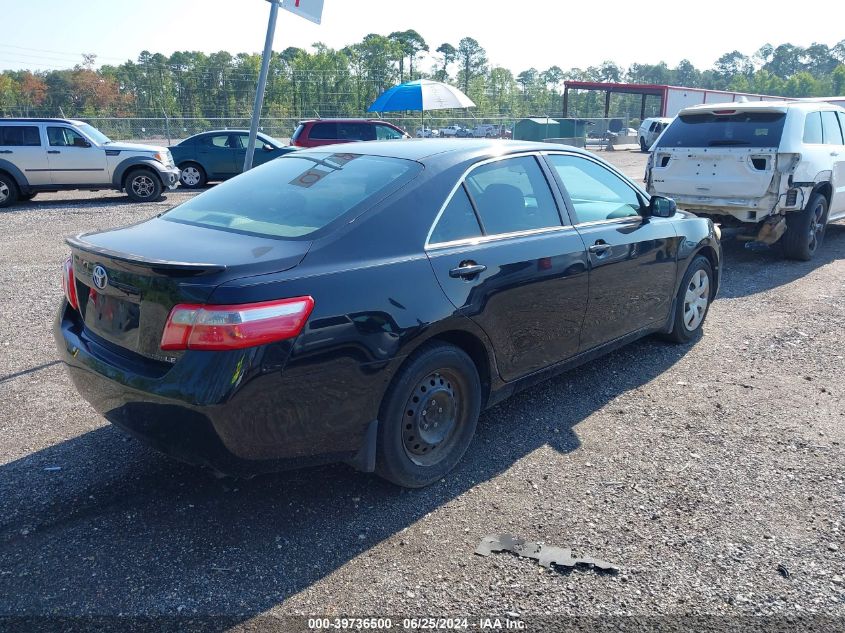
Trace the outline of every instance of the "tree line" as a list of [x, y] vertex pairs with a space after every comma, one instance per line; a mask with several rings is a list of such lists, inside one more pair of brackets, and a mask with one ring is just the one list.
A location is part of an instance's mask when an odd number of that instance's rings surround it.
[[[789, 44], [765, 45], [749, 56], [737, 50], [721, 55], [712, 68], [701, 70], [685, 59], [672, 68], [663, 62], [656, 64], [635, 63], [624, 69], [610, 60], [585, 68], [530, 68], [517, 72], [488, 62], [486, 51], [476, 39], [466, 36], [455, 45], [443, 42], [433, 50], [416, 30], [406, 30], [383, 35], [370, 34], [357, 43], [336, 50], [318, 42], [309, 50], [291, 47], [272, 55], [263, 116], [286, 118], [321, 116], [361, 115], [384, 89], [409, 79], [430, 78], [456, 84], [477, 104], [474, 117], [514, 119], [530, 115], [560, 115], [563, 81], [572, 80], [666, 84], [796, 97], [845, 95], [845, 39], [832, 46], [817, 42], [806, 48]], [[0, 116], [231, 118], [249, 116], [261, 60], [260, 54], [182, 51], [168, 56], [144, 50], [136, 60], [116, 65], [97, 65], [96, 55], [83, 55], [81, 62], [69, 69], [0, 72]], [[586, 92], [570, 96], [570, 115], [602, 116], [604, 95]], [[613, 115], [639, 116], [639, 97], [615, 94], [612, 104]]]

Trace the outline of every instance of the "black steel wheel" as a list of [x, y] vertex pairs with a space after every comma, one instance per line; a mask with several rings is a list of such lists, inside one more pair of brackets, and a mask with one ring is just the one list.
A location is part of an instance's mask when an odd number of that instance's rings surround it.
[[399, 486], [414, 488], [425, 486], [441, 478], [455, 466], [464, 454], [472, 440], [481, 406], [481, 385], [477, 369], [471, 358], [460, 349], [451, 345], [438, 343], [427, 347], [413, 355], [399, 373], [384, 398], [379, 419], [376, 473]]

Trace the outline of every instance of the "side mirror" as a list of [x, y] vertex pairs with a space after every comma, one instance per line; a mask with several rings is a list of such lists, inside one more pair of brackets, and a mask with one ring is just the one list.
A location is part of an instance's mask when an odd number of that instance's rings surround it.
[[652, 217], [669, 218], [675, 215], [677, 209], [677, 205], [673, 199], [656, 195], [651, 197], [647, 210], [646, 217]]
[[263, 146], [263, 150], [266, 151], [271, 151], [275, 148], [271, 145], [266, 143]]

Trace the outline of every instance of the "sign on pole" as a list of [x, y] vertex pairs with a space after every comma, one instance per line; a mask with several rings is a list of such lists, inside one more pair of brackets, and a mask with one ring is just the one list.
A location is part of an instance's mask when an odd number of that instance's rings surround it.
[[321, 19], [323, 8], [324, 0], [282, 0], [281, 7], [286, 10], [318, 24], [321, 24]]

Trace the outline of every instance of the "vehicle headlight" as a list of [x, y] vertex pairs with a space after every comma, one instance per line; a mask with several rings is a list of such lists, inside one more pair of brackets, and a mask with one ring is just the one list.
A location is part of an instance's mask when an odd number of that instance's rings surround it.
[[158, 152], [153, 155], [154, 159], [162, 163], [167, 163], [167, 161], [164, 153], [160, 152]]
[[721, 229], [719, 224], [714, 224], [714, 232], [718, 240], [721, 240], [722, 234]]

